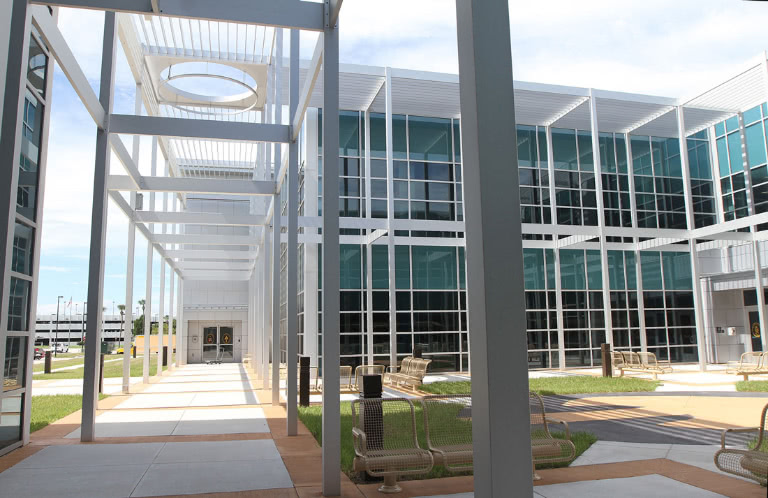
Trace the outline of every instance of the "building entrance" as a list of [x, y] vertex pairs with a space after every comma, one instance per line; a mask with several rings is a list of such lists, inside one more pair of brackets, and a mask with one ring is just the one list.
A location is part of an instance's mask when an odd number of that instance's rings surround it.
[[758, 352], [762, 351], [761, 329], [759, 317], [759, 313], [756, 311], [750, 311], [748, 314], [749, 319], [749, 323], [750, 329], [749, 329], [753, 351]]
[[203, 362], [214, 360], [219, 360], [223, 362], [234, 362], [233, 327], [229, 326], [210, 326], [203, 328], [203, 345], [202, 358]]

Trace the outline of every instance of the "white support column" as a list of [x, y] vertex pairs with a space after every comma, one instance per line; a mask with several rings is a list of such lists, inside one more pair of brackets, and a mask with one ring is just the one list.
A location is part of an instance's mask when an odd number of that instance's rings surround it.
[[[322, 453], [322, 492], [324, 496], [336, 496], [341, 494], [340, 429], [340, 355], [339, 316], [340, 270], [339, 215], [338, 204], [339, 186], [336, 180], [339, 175], [339, 36], [338, 26], [326, 25], [323, 35], [324, 47], [323, 72], [323, 128], [322, 261], [322, 354], [323, 358]], [[326, 16], [332, 2], [326, 0]]]
[[[166, 262], [161, 253], [160, 262], [160, 286], [158, 311], [159, 315], [158, 320], [158, 337], [156, 375], [161, 377], [163, 370], [164, 331], [165, 317], [165, 290], [166, 286], [165, 278]], [[163, 192], [163, 211], [167, 213], [168, 205], [168, 194]], [[169, 164], [167, 160], [165, 162], [165, 176], [167, 177], [169, 173]], [[163, 235], [167, 232], [167, 225], [163, 223], [162, 228]], [[170, 334], [170, 326], [169, 331]]]
[[517, 496], [532, 496], [530, 421], [528, 398], [527, 345], [525, 334], [516, 332], [514, 324], [524, 323], [525, 314], [517, 158], [514, 114], [498, 109], [515, 109], [511, 61], [509, 11], [507, 0], [457, 0], [457, 33], [462, 124], [462, 153], [464, 168], [468, 311], [470, 338], [473, 357], [472, 388], [473, 441], [476, 497], [508, 497], [512, 489]]
[[[81, 435], [81, 442], [92, 442], [95, 438], [95, 420], [98, 401], [99, 367], [103, 297], [104, 269], [107, 223], [108, 194], [106, 182], [109, 173], [111, 153], [108, 129], [97, 129], [94, 177], [93, 202], [91, 220], [90, 254], [88, 280], [88, 308], [84, 366]], [[114, 11], [105, 13], [99, 101], [108, 114], [112, 111], [114, 87], [116, 42], [117, 34]]]
[[170, 277], [169, 288], [168, 315], [168, 322], [169, 326], [168, 337], [167, 364], [167, 369], [170, 371], [173, 367], [173, 361], [174, 341], [178, 338], [174, 333], [173, 325], [174, 323], [174, 309], [175, 273], [171, 267], [168, 272]]
[[183, 317], [183, 280], [180, 275], [177, 282], [178, 289], [177, 308], [177, 345], [176, 366], [179, 367], [186, 363], [186, 350], [185, 352], [186, 344]]
[[[701, 371], [706, 371], [708, 354], [706, 338], [704, 334], [704, 325], [705, 320], [702, 310], [703, 298], [701, 288], [701, 277], [699, 269], [699, 260], [696, 245], [696, 238], [690, 238], [689, 245], [695, 315], [699, 366]], [[684, 190], [684, 197], [686, 209], [687, 229], [690, 231], [696, 229], [695, 224], [693, 204], [691, 189], [691, 179], [687, 145], [686, 131], [683, 106], [677, 106], [676, 110], [680, 151], [680, 157], [682, 169]]]
[[[298, 157], [298, 142], [294, 141], [289, 144], [289, 152], [287, 180], [288, 193], [287, 198], [287, 324], [286, 332], [287, 352], [286, 366], [287, 372], [286, 404], [287, 410], [287, 436], [297, 436], [297, 403], [298, 327], [298, 308], [297, 304], [298, 284], [298, 212], [299, 206], [298, 193], [298, 176], [299, 172]], [[290, 34], [289, 116], [293, 116], [298, 108], [299, 90], [299, 30], [293, 29]], [[278, 57], [282, 59], [282, 29], [278, 33]]]
[[272, 236], [271, 241], [273, 245], [272, 250], [271, 281], [272, 285], [271, 308], [272, 358], [271, 386], [272, 402], [273, 406], [279, 406], [280, 382], [280, 377], [279, 373], [280, 363], [280, 296], [281, 278], [280, 257], [281, 245], [280, 241], [281, 227], [280, 223], [281, 219], [281, 205], [279, 193], [273, 196], [273, 211]]
[[760, 252], [760, 241], [754, 240], [752, 244], [753, 262], [758, 308], [759, 319], [761, 335], [762, 351], [768, 351], [768, 335], [764, 331], [768, 330], [766, 327], [766, 305], [763, 280], [762, 275], [762, 268]]
[[[644, 298], [642, 278], [641, 257], [641, 251], [635, 249], [635, 270], [637, 287], [638, 303], [638, 313], [640, 332], [640, 347], [642, 352], [647, 352], [647, 340], [645, 316]], [[634, 181], [634, 167], [631, 149], [630, 134], [623, 134], [625, 141], [625, 146], [628, 178], [632, 224], [632, 228], [637, 228], [638, 223], [635, 182]], [[635, 350], [637, 346], [633, 343], [631, 343], [632, 350]], [[631, 329], [630, 331], [630, 342], [631, 340]]]
[[[397, 367], [397, 343], [396, 296], [395, 245], [393, 225], [394, 215], [394, 183], [393, 160], [393, 124], [391, 78], [391, 68], [386, 66], [384, 87], [385, 93], [385, 143], [387, 167], [387, 241], [389, 270], [388, 274], [389, 306], [390, 352], [390, 367]], [[370, 197], [370, 190], [366, 193]]]
[[270, 338], [272, 334], [271, 321], [271, 296], [272, 288], [270, 278], [271, 241], [269, 227], [264, 227], [264, 235], [263, 256], [260, 261], [261, 267], [261, 281], [256, 281], [260, 291], [261, 302], [262, 342], [263, 355], [262, 362], [262, 388], [265, 390], [269, 389], [270, 373], [269, 369], [270, 361]]
[[[602, 180], [602, 170], [599, 141], [599, 127], [597, 116], [596, 100], [590, 88], [589, 104], [590, 108], [590, 123], [593, 163], [595, 170], [597, 212], [600, 235], [600, 252], [602, 287], [605, 327], [605, 339], [608, 345], [613, 349], [613, 335], [612, 312], [610, 293], [609, 264], [607, 254], [605, 228], [603, 191]], [[597, 347], [593, 343], [592, 348]]]
[[[145, 307], [143, 364], [142, 368], [143, 374], [143, 383], [148, 385], [150, 372], [150, 359], [151, 349], [150, 345], [151, 333], [152, 305], [152, 289], [153, 267], [153, 244], [151, 239], [147, 240], [147, 257]], [[157, 168], [157, 152], [158, 142], [157, 137], [153, 137], [152, 141], [151, 162], [151, 176], [155, 176]], [[151, 193], [147, 209], [153, 212], [155, 205], [155, 192]], [[150, 235], [154, 233], [154, 225], [149, 223], [148, 230]]]
[[[125, 315], [123, 334], [123, 349], [124, 353], [123, 362], [123, 371], [122, 392], [126, 394], [130, 393], [130, 364], [132, 356], [132, 346], [133, 340], [132, 335], [133, 329], [132, 325], [133, 317], [132, 313], [135, 254], [135, 239], [136, 229], [134, 219], [128, 218], [128, 234], [126, 276]], [[142, 83], [137, 83], [135, 87], [135, 103], [134, 114], [138, 115], [142, 114]], [[139, 164], [140, 136], [136, 135], [133, 138], [131, 157], [135, 164]], [[133, 211], [136, 207], [136, 192], [130, 192], [130, 206]]]
[[[372, 287], [372, 244], [367, 243], [365, 247], [366, 255], [366, 305], [365, 309], [366, 319], [366, 336], [364, 352], [367, 364], [371, 365], [374, 363], [373, 354], [373, 320]], [[366, 109], [364, 113], [364, 163], [365, 203], [366, 219], [370, 220], [372, 218], [371, 211], [371, 183], [370, 118], [370, 110]], [[394, 331], [390, 331], [390, 335], [394, 335]]]
[[[257, 380], [261, 373], [261, 369], [257, 367], [257, 360], [259, 356], [256, 350], [256, 337], [259, 333], [259, 328], [256, 322], [256, 317], [260, 315], [258, 307], [259, 299], [259, 294], [254, 283], [260, 279], [260, 268], [259, 261], [258, 256], [248, 282], [248, 331], [247, 338], [249, 364], [249, 368]], [[263, 249], [260, 249], [260, 253], [259, 257], [263, 257]]]
[[[564, 323], [562, 297], [562, 289], [560, 259], [560, 249], [553, 244], [555, 274], [556, 308], [556, 320], [558, 343], [558, 369], [564, 370], [566, 361], [565, 352]], [[550, 206], [552, 223], [557, 224], [555, 176], [554, 159], [551, 128], [550, 126], [546, 126], [547, 157], [549, 178]], [[556, 241], [556, 235], [552, 237]]]
[[[311, 357], [311, 365], [319, 366], [318, 341], [318, 262], [319, 246], [315, 243], [304, 243], [304, 284], [305, 288], [304, 297], [304, 354]], [[311, 108], [306, 111], [304, 142], [305, 149], [304, 188], [304, 210], [306, 215], [314, 216], [318, 215], [318, 112], [316, 108]], [[317, 235], [317, 228], [304, 228], [305, 233]]]

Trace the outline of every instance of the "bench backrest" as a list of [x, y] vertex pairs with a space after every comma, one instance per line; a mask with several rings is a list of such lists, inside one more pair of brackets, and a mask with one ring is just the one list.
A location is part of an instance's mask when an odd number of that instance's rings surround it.
[[419, 379], [423, 379], [426, 375], [428, 366], [432, 360], [424, 359], [418, 359], [413, 362], [411, 368], [412, 370], [410, 374], [408, 374]]
[[742, 354], [740, 360], [740, 368], [760, 368], [760, 366], [765, 364], [764, 361], [765, 354], [761, 352], [747, 352]]
[[642, 364], [644, 365], [656, 367], [658, 364], [657, 358], [654, 353], [646, 352], [637, 353], [639, 357]]
[[626, 365], [630, 367], [642, 367], [643, 363], [639, 354], [640, 353], [628, 351], [626, 352], [622, 352]]
[[410, 357], [405, 357], [401, 362], [400, 367], [398, 373], [405, 374], [410, 369], [410, 365], [414, 358], [409, 356]]
[[623, 366], [625, 363], [624, 357], [621, 351], [612, 351], [611, 354], [611, 358], [612, 366], [617, 367]]
[[529, 391], [529, 398], [530, 420], [531, 425], [530, 429], [532, 439], [552, 438], [547, 426], [546, 418], [546, 414], [542, 398], [536, 393], [532, 391]]
[[428, 449], [435, 449], [450, 446], [468, 446], [471, 450], [472, 440], [472, 424], [471, 411], [472, 405], [471, 394], [459, 394], [457, 395], [435, 395], [425, 396], [422, 401], [424, 424]]
[[359, 399], [352, 402], [351, 408], [353, 420], [353, 426], [365, 433], [367, 450], [394, 450], [420, 448], [417, 437], [414, 406], [410, 399], [403, 398], [379, 398], [375, 399]]
[[340, 368], [339, 379], [340, 377], [340, 383], [343, 387], [345, 385], [349, 386], [352, 381], [352, 367], [347, 365], [342, 365], [338, 368]]

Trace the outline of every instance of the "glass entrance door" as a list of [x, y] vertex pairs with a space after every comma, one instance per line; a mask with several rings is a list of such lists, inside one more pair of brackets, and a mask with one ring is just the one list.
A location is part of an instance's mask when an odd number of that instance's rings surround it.
[[233, 361], [234, 357], [233, 350], [233, 327], [221, 326], [219, 329], [219, 343], [220, 359], [224, 362]]
[[230, 362], [234, 360], [233, 339], [234, 341], [233, 327], [229, 326], [212, 326], [203, 328], [203, 347], [202, 362], [214, 360], [219, 360], [225, 362]]
[[756, 352], [762, 352], [761, 329], [758, 311], [750, 311], [749, 313], [750, 333], [752, 345], [752, 350]]
[[218, 346], [219, 342], [218, 337], [218, 328], [214, 326], [212, 327], [204, 327], [203, 332], [203, 348], [202, 359], [204, 362], [218, 359]]

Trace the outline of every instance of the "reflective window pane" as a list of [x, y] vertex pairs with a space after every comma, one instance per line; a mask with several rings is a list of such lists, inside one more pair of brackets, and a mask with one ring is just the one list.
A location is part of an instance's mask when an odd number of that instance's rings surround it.
[[24, 380], [27, 351], [27, 337], [10, 336], [6, 338], [6, 347], [3, 370], [3, 391], [8, 391], [20, 388], [24, 386]]
[[24, 331], [28, 330], [28, 317], [30, 293], [30, 282], [26, 280], [21, 279], [11, 276], [9, 300], [8, 322], [7, 324], [8, 330], [19, 331]]
[[14, 230], [12, 261], [11, 269], [16, 272], [31, 275], [33, 270], [32, 268], [34, 236], [34, 229], [22, 223], [16, 222]]

